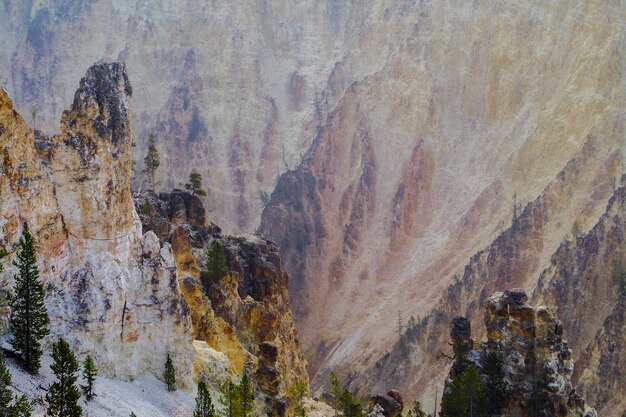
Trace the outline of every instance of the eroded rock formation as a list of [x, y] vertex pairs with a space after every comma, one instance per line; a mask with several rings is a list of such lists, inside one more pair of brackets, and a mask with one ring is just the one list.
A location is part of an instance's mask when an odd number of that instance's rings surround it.
[[[209, 222], [200, 199], [188, 192], [176, 190], [170, 193], [162, 193], [157, 196], [147, 193], [136, 197], [136, 205], [140, 208], [147, 198], [154, 209], [141, 214], [145, 232], [154, 231], [163, 242], [170, 242], [180, 271], [181, 288], [190, 306], [195, 338], [204, 341], [211, 347], [225, 354], [229, 359], [231, 366], [230, 372], [238, 376], [245, 370], [253, 376], [262, 392], [277, 399], [275, 406], [281, 405], [280, 397], [288, 394], [298, 380], [308, 385], [307, 365], [300, 351], [299, 338], [292, 319], [287, 292], [289, 278], [282, 267], [278, 247], [275, 243], [256, 235], [223, 235], [219, 227]], [[202, 284], [201, 273], [206, 261], [206, 248], [216, 240], [223, 242], [230, 273], [218, 282], [208, 287]]]
[[[574, 364], [568, 344], [563, 338], [563, 324], [552, 315], [546, 307], [533, 307], [527, 304], [527, 294], [522, 290], [511, 290], [497, 293], [488, 298], [485, 307], [484, 323], [487, 330], [487, 339], [472, 350], [455, 349], [455, 363], [450, 372], [449, 378], [457, 377], [471, 365], [475, 366], [481, 374], [485, 374], [487, 354], [494, 353], [502, 364], [502, 379], [506, 387], [500, 415], [530, 416], [589, 417], [597, 416], [597, 412], [586, 405], [584, 399], [577, 394], [571, 381]], [[454, 346], [467, 346], [468, 333], [459, 334], [456, 330], [462, 318], [458, 317], [453, 324], [451, 334]], [[442, 407], [442, 415], [446, 416], [446, 408]], [[446, 393], [449, 388], [450, 378], [446, 388]]]
[[[176, 263], [169, 243], [161, 244], [154, 233], [143, 233], [133, 205], [130, 187], [131, 167], [131, 140], [129, 104], [132, 91], [123, 63], [93, 65], [81, 81], [70, 110], [64, 113], [59, 134], [50, 139], [30, 129], [17, 111], [4, 89], [0, 90], [0, 153], [2, 157], [0, 184], [0, 243], [13, 254], [25, 223], [29, 225], [36, 242], [41, 273], [46, 289], [46, 304], [50, 314], [52, 331], [51, 338], [62, 336], [67, 337], [79, 355], [91, 354], [104, 375], [131, 379], [145, 372], [161, 376], [166, 353], [172, 354], [182, 384], [191, 382], [193, 361], [192, 332], [189, 308], [179, 288]], [[13, 269], [9, 267], [2, 275], [2, 289], [11, 290]]]

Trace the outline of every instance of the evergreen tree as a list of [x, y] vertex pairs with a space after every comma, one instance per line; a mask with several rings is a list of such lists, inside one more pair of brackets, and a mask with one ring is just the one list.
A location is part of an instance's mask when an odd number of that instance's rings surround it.
[[[6, 249], [4, 248], [0, 248], [0, 260], [8, 255], [8, 253]], [[0, 271], [1, 273], [4, 269], [4, 267], [2, 263], [0, 263]]]
[[176, 374], [170, 354], [168, 353], [166, 358], [164, 374], [163, 375], [164, 380], [167, 386], [168, 391], [176, 391]]
[[15, 277], [14, 293], [11, 303], [10, 325], [13, 335], [11, 343], [18, 352], [20, 364], [31, 374], [37, 373], [40, 367], [40, 359], [42, 354], [41, 341], [49, 332], [48, 326], [49, 318], [44, 302], [45, 295], [44, 286], [39, 277], [34, 241], [26, 224], [20, 242], [20, 248], [17, 253], [14, 264], [18, 269], [18, 273]]
[[335, 416], [337, 411], [341, 411], [344, 417], [363, 417], [363, 409], [362, 400], [355, 397], [353, 393], [349, 390], [344, 388], [338, 378], [334, 370], [331, 374], [331, 385], [332, 387], [331, 391], [335, 398]]
[[410, 409], [406, 417], [425, 417], [427, 416], [425, 412], [423, 411], [421, 402], [416, 400], [412, 403], [411, 409]]
[[94, 384], [96, 375], [98, 370], [91, 356], [88, 354], [83, 363], [83, 367], [82, 376], [86, 384], [81, 387], [85, 395], [87, 400], [89, 401], [96, 395], [93, 391]]
[[207, 194], [206, 190], [203, 189], [202, 181], [202, 177], [200, 173], [196, 172], [192, 172], [189, 176], [189, 183], [185, 183], [185, 188], [192, 191], [192, 195], [206, 196]]
[[137, 417], [135, 413], [133, 412], [131, 412], [129, 417]]
[[507, 385], [505, 380], [502, 366], [502, 362], [498, 355], [494, 352], [487, 353], [484, 363], [484, 374], [486, 375], [485, 388], [488, 406], [488, 410], [490, 415], [499, 414], [504, 404]]
[[203, 277], [205, 288], [209, 288], [212, 283], [216, 282], [221, 278], [226, 275], [229, 271], [227, 264], [224, 247], [220, 240], [215, 240], [207, 251], [207, 256], [206, 269], [203, 273]]
[[82, 415], [82, 409], [78, 404], [81, 395], [76, 383], [78, 377], [79, 365], [71, 348], [67, 342], [61, 337], [58, 342], [52, 345], [52, 354], [53, 364], [50, 366], [57, 379], [50, 387], [46, 395], [46, 400], [48, 404], [47, 411], [47, 416], [58, 417], [78, 417]]
[[198, 384], [198, 392], [196, 398], [196, 405], [193, 417], [215, 417], [217, 416], [206, 382], [202, 379]]
[[229, 378], [220, 388], [220, 396], [219, 401], [222, 405], [224, 409], [223, 413], [223, 417], [241, 417], [242, 413], [242, 409], [241, 405], [239, 387], [235, 384]]
[[140, 213], [147, 216], [147, 215], [151, 214], [154, 208], [150, 200], [146, 197], [140, 206]]
[[297, 381], [294, 385], [289, 392], [289, 397], [293, 400], [294, 404], [294, 408], [297, 415], [300, 415], [303, 410], [303, 399], [309, 395], [309, 389], [307, 385], [304, 381]]
[[485, 394], [485, 388], [478, 370], [475, 366], [470, 365], [464, 372], [453, 379], [449, 386], [449, 390], [444, 394], [443, 401], [443, 405], [446, 417], [481, 417], [489, 415], [487, 410], [488, 406]]
[[241, 405], [242, 414], [240, 415], [243, 417], [247, 417], [252, 405], [254, 398], [251, 381], [249, 377], [247, 372], [244, 372], [240, 382], [239, 389]]
[[5, 417], [30, 417], [33, 410], [33, 402], [27, 399], [27, 397], [23, 395], [14, 397], [13, 393], [9, 388], [12, 379], [3, 354], [0, 351], [0, 416]]
[[155, 190], [155, 173], [160, 164], [159, 153], [155, 143], [155, 139], [154, 134], [150, 134], [149, 136], [147, 153], [144, 159], [144, 163], [145, 167], [142, 172], [149, 176], [151, 185], [151, 189], [154, 194]]

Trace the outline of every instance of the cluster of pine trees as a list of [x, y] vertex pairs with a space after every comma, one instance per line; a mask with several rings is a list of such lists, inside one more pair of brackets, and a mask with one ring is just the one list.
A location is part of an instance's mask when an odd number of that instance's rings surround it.
[[[33, 376], [39, 372], [43, 351], [41, 343], [43, 338], [49, 334], [49, 317], [44, 303], [45, 295], [44, 285], [40, 278], [36, 255], [35, 243], [27, 225], [25, 225], [14, 264], [18, 271], [11, 297], [11, 314], [9, 319], [12, 335], [11, 341], [19, 365]], [[77, 386], [79, 364], [69, 344], [61, 337], [51, 348], [52, 363], [51, 369], [56, 378], [55, 382], [49, 386], [46, 396], [47, 415], [53, 417], [77, 417], [82, 415], [82, 409], [78, 403], [82, 392]], [[23, 395], [15, 397], [9, 388], [12, 379], [5, 360], [4, 355], [0, 355], [0, 416], [13, 417], [29, 417], [33, 411], [35, 403]], [[83, 364], [83, 377], [85, 384], [80, 388], [88, 401], [95, 397], [94, 386], [97, 368], [92, 358], [88, 354]], [[1, 251], [0, 258], [7, 255], [6, 251]]]
[[486, 356], [481, 374], [476, 366], [468, 365], [464, 371], [452, 379], [443, 397], [443, 408], [446, 417], [488, 417], [494, 415], [499, 415], [505, 400], [506, 387], [501, 360], [495, 352], [490, 352]]
[[330, 376], [331, 380], [331, 384], [332, 394], [334, 398], [334, 405], [335, 410], [342, 412], [344, 417], [364, 417], [363, 406], [363, 399], [357, 397], [348, 389], [343, 387], [336, 373], [333, 371]]

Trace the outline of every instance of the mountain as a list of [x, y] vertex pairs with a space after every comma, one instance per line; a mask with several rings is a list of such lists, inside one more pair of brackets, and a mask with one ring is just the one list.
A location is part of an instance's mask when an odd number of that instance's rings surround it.
[[[326, 389], [329, 371], [335, 369], [346, 383], [364, 393], [403, 389], [432, 407], [446, 377], [438, 348], [445, 347], [448, 322], [457, 314], [467, 315], [479, 330], [482, 304], [492, 292], [520, 286], [535, 299], [557, 309], [580, 363], [598, 364], [601, 350], [619, 336], [621, 310], [606, 284], [591, 293], [568, 297], [537, 292], [562, 280], [574, 285], [578, 272], [562, 277], [545, 271], [566, 241], [590, 231], [600, 220], [623, 175], [626, 8], [623, 1], [432, 2], [427, 0], [198, 2], [186, 1], [132, 2], [47, 0], [38, 2], [5, 0], [0, 4], [3, 80], [24, 112], [35, 105], [34, 126], [52, 132], [75, 79], [96, 60], [122, 59], [134, 75], [135, 105], [133, 113], [138, 167], [148, 134], [154, 131], [165, 169], [157, 171], [164, 191], [184, 182], [194, 168], [205, 177], [207, 215], [227, 230], [259, 231], [277, 242], [290, 280], [290, 298], [315, 389]], [[405, 333], [418, 326], [428, 344], [410, 352], [411, 362], [393, 361]], [[588, 384], [591, 405], [598, 406], [608, 394]], [[599, 370], [579, 374], [591, 381]], [[550, 303], [578, 301], [573, 307]], [[574, 324], [584, 316], [584, 329]]]

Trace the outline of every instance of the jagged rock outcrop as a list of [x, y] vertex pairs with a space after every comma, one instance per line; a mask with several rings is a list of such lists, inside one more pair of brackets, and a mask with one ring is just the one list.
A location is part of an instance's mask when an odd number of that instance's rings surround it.
[[[192, 332], [189, 308], [179, 288], [176, 263], [169, 243], [161, 244], [153, 233], [142, 233], [141, 224], [134, 209], [130, 187], [131, 167], [131, 139], [129, 104], [132, 90], [123, 63], [97, 64], [88, 70], [75, 95], [71, 109], [64, 113], [59, 134], [50, 139], [30, 129], [14, 107], [5, 90], [0, 90], [0, 152], [2, 156], [0, 183], [0, 243], [13, 253], [25, 222], [35, 236], [41, 274], [46, 290], [46, 303], [51, 319], [51, 338], [65, 336], [79, 355], [91, 353], [103, 375], [132, 379], [145, 372], [161, 375], [166, 354], [171, 352], [181, 383], [191, 383], [193, 361]], [[9, 266], [2, 275], [2, 290], [11, 290], [14, 270]]]
[[[146, 210], [141, 214], [144, 230], [148, 233], [153, 230], [163, 242], [170, 242], [180, 271], [181, 288], [190, 305], [195, 338], [206, 342], [212, 348], [224, 353], [231, 363], [231, 373], [238, 375], [245, 370], [251, 373], [262, 392], [278, 400], [273, 406], [275, 413], [280, 407], [280, 396], [288, 394], [296, 382], [300, 381], [308, 384], [307, 366], [300, 350], [299, 339], [292, 319], [287, 292], [289, 278], [282, 267], [278, 247], [275, 243], [256, 235], [223, 235], [219, 227], [207, 221], [205, 210], [198, 196], [185, 191], [175, 190], [170, 193], [162, 193], [157, 196], [146, 193], [137, 196], [135, 201], [140, 210], [146, 199], [151, 202], [152, 210]], [[216, 239], [223, 243], [230, 273], [206, 289], [202, 282], [200, 274], [206, 260], [206, 249]]]
[[[569, 346], [563, 338], [563, 327], [561, 322], [552, 315], [546, 307], [533, 307], [527, 304], [527, 294], [522, 290], [512, 290], [497, 293], [488, 298], [485, 307], [484, 323], [487, 330], [487, 339], [473, 350], [456, 349], [455, 364], [451, 369], [449, 378], [454, 378], [466, 370], [469, 365], [475, 365], [481, 374], [485, 374], [487, 354], [495, 353], [501, 362], [502, 370], [502, 380], [506, 386], [500, 415], [530, 416], [589, 417], [597, 416], [596, 410], [587, 407], [582, 397], [577, 394], [571, 381], [571, 377], [574, 365]], [[454, 346], [467, 346], [468, 335], [464, 332], [460, 335], [456, 330], [462, 318], [458, 318], [453, 324], [451, 334]], [[442, 415], [446, 416], [445, 402], [442, 402]], [[451, 379], [449, 379], [446, 388], [447, 393]]]
[[373, 404], [372, 411], [373, 413], [377, 413], [378, 407], [380, 407], [380, 412], [386, 417], [395, 417], [402, 414], [403, 408], [403, 402], [402, 398], [400, 394], [397, 390], [392, 390], [385, 394], [376, 394], [370, 398], [370, 403]]

